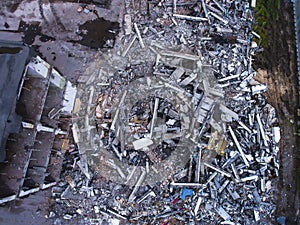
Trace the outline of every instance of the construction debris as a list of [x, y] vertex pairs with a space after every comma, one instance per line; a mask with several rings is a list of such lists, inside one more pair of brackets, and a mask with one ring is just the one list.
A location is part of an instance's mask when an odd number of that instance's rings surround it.
[[[75, 162], [70, 162], [71, 168], [65, 171], [63, 177], [67, 174], [69, 179], [63, 180], [54, 193], [57, 208], [56, 215], [63, 214], [64, 219], [89, 220], [90, 224], [96, 224], [107, 220], [111, 224], [255, 224], [260, 222], [266, 224], [274, 219], [274, 184], [272, 179], [277, 176], [279, 167], [278, 158], [280, 131], [274, 108], [268, 104], [262, 94], [268, 90], [266, 86], [255, 81], [255, 72], [252, 67], [253, 56], [259, 48], [255, 41], [259, 36], [253, 34], [251, 26], [253, 21], [252, 13], [248, 1], [179, 1], [173, 0], [141, 2], [137, 10], [130, 0], [126, 1], [125, 29], [115, 52], [110, 52], [101, 68], [101, 75], [98, 82], [82, 84], [82, 99], [86, 99], [89, 104], [78, 112], [78, 117], [84, 117], [92, 112], [91, 104], [96, 103], [95, 117], [76, 121], [74, 138], [77, 142], [80, 161], [94, 173], [88, 177]], [[95, 85], [102, 82], [109, 85]], [[68, 198], [68, 207], [64, 205]]]

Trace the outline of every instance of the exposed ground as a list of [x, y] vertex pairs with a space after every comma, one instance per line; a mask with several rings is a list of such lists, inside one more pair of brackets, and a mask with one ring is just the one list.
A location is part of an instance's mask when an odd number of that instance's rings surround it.
[[297, 168], [299, 164], [299, 151], [296, 144], [297, 121], [296, 112], [299, 107], [298, 84], [295, 47], [295, 41], [292, 4], [285, 1], [280, 1], [279, 8], [273, 8], [274, 12], [278, 12], [278, 17], [270, 20], [270, 29], [268, 32], [268, 45], [265, 49], [264, 53], [257, 57], [256, 62], [257, 67], [262, 68], [258, 70], [257, 79], [263, 83], [267, 83], [269, 90], [266, 95], [268, 101], [275, 107], [280, 120], [281, 136], [280, 154], [281, 162], [278, 184], [277, 213], [278, 217], [282, 215], [287, 217], [287, 224], [296, 224], [296, 217], [299, 221], [299, 192], [297, 189]]

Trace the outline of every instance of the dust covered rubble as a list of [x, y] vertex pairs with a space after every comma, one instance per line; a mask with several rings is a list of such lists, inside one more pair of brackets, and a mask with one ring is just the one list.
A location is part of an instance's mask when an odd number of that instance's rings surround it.
[[126, 0], [123, 30], [115, 44], [115, 48], [102, 55], [100, 63], [79, 79], [81, 92], [77, 97], [80, 103], [73, 127], [74, 140], [78, 147], [78, 156], [70, 158], [69, 167], [62, 174], [62, 181], [53, 193], [55, 204], [51, 215], [57, 224], [65, 220], [75, 220], [81, 224], [270, 224], [275, 210], [274, 195], [276, 188], [273, 178], [278, 176], [279, 163], [278, 158], [280, 131], [275, 111], [262, 95], [268, 88], [255, 80], [256, 73], [252, 67], [253, 56], [259, 50], [260, 37], [250, 28], [254, 21], [251, 7], [247, 1], [187, 1], [142, 1], [138, 3]]

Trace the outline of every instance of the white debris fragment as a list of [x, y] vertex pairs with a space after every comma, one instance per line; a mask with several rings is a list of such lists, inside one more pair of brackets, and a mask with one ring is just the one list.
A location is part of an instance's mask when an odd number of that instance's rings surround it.
[[142, 138], [137, 140], [136, 140], [132, 142], [133, 145], [135, 150], [139, 150], [149, 146], [153, 144], [153, 141], [151, 139], [147, 138]]

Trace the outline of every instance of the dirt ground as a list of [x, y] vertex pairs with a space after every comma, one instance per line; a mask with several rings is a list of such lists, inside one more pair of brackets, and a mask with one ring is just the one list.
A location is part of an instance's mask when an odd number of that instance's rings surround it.
[[257, 80], [267, 83], [269, 90], [266, 95], [267, 99], [276, 109], [279, 119], [281, 131], [280, 160], [281, 164], [279, 173], [277, 199], [277, 210], [276, 215], [287, 217], [287, 224], [297, 224], [299, 221], [299, 192], [297, 189], [297, 168], [299, 164], [299, 151], [296, 144], [297, 121], [296, 112], [299, 107], [298, 84], [295, 47], [295, 41], [292, 4], [285, 1], [280, 1], [280, 7], [273, 9], [278, 11], [278, 18], [271, 21], [269, 33], [269, 46], [265, 49], [264, 53], [257, 57], [256, 62], [257, 67], [262, 68], [258, 70]]

